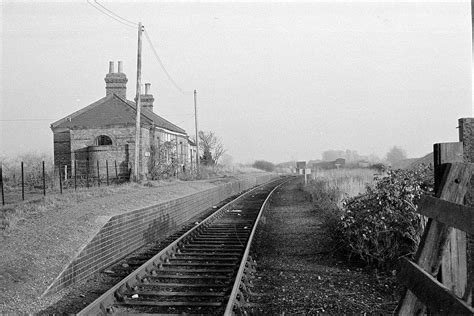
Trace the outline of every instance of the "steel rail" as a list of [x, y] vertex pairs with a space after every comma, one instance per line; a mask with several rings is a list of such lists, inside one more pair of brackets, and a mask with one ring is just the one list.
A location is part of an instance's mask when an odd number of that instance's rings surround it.
[[[180, 246], [184, 245], [186, 241], [192, 238], [195, 234], [204, 229], [215, 220], [224, 215], [228, 207], [255, 192], [255, 191], [272, 182], [282, 180], [280, 179], [276, 180], [271, 180], [248, 191], [231, 201], [227, 203], [177, 239], [130, 274], [119, 282], [77, 314], [78, 316], [89, 315], [105, 315], [113, 313], [114, 311], [113, 305], [119, 303], [117, 297], [127, 289], [134, 288], [148, 273], [151, 269], [156, 268], [174, 253]], [[274, 191], [273, 189], [269, 195]]]
[[[249, 255], [253, 238], [255, 234], [258, 224], [265, 208], [267, 203], [271, 197], [274, 192], [283, 185], [289, 182], [294, 179], [290, 179], [276, 186], [268, 195], [261, 207], [258, 215], [248, 240], [246, 248], [243, 256], [241, 262], [235, 281], [232, 291], [229, 297], [228, 302], [224, 314], [226, 316], [235, 315], [234, 311], [234, 307], [238, 306], [239, 297], [238, 297], [243, 280], [244, 274], [248, 264]], [[240, 298], [243, 299], [243, 297]]]

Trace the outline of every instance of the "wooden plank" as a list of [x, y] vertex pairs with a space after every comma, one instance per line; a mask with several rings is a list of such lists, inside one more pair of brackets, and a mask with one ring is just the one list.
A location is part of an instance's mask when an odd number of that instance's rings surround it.
[[[466, 233], [457, 229], [452, 229], [448, 236], [441, 262], [441, 269], [440, 280], [444, 285], [453, 290], [457, 295], [462, 296], [465, 290], [467, 275], [467, 237]], [[460, 162], [464, 161], [463, 153], [464, 153], [462, 141], [455, 143], [450, 143], [434, 144], [434, 151], [435, 185], [435, 192], [438, 192], [441, 188], [436, 186], [438, 182], [442, 181], [441, 177], [444, 173], [445, 163]], [[463, 204], [462, 200], [457, 204]], [[462, 199], [464, 199], [464, 194]]]
[[466, 291], [467, 275], [467, 242], [466, 233], [456, 229], [453, 229], [453, 231], [450, 235], [443, 255], [443, 259], [441, 265], [441, 270], [440, 281], [456, 295], [461, 298]]
[[[463, 144], [463, 154], [464, 162], [474, 162], [474, 117], [468, 118], [461, 118], [458, 120], [459, 132], [459, 139]], [[470, 242], [468, 242], [468, 281], [466, 286], [466, 290], [463, 297], [465, 301], [471, 303], [472, 299], [474, 279], [474, 243], [472, 240], [474, 236], [469, 236]], [[470, 191], [466, 194], [465, 201], [466, 205], [474, 206], [474, 178], [471, 178]], [[474, 2], [472, 2], [471, 7], [474, 11]]]
[[[466, 289], [467, 279], [467, 236], [465, 232], [454, 228], [448, 236], [441, 263], [441, 281], [444, 285], [452, 290], [456, 294], [462, 297]], [[448, 185], [448, 191], [451, 187], [454, 191], [456, 186], [452, 187], [456, 181], [465, 188], [465, 192], [459, 191], [457, 195], [448, 195], [444, 196], [440, 192], [440, 198], [449, 201], [459, 204], [463, 204], [465, 195], [469, 190], [470, 181], [474, 170], [467, 168], [462, 179], [456, 176], [446, 180], [445, 184]], [[453, 164], [446, 168], [457, 168], [457, 164]], [[452, 176], [455, 175], [456, 171], [452, 170]], [[449, 173], [445, 173], [445, 176], [449, 176]], [[445, 181], [443, 178], [441, 182]]]
[[[415, 262], [423, 269], [433, 275], [437, 275], [446, 246], [446, 242], [452, 229], [440, 222], [429, 219], [419, 245], [418, 251], [415, 256]], [[459, 204], [461, 204], [468, 189], [468, 184], [474, 169], [473, 164], [456, 163], [451, 164], [446, 164], [443, 168], [445, 172], [440, 183], [441, 188], [438, 193], [438, 197], [445, 200]], [[411, 291], [406, 291], [402, 296], [396, 311], [400, 315], [410, 315], [419, 314], [424, 312], [424, 306]]]
[[435, 183], [434, 186], [436, 193], [440, 188], [440, 183], [445, 172], [445, 164], [450, 163], [459, 162], [463, 162], [463, 142], [452, 142], [450, 143], [438, 143], [433, 145], [434, 173], [434, 179]]
[[470, 207], [454, 203], [427, 195], [423, 195], [420, 200], [418, 210], [417, 212], [421, 214], [434, 219], [444, 224], [458, 229], [471, 234], [474, 234], [474, 207]]
[[398, 279], [429, 308], [431, 312], [445, 314], [473, 315], [474, 311], [470, 306], [455, 295], [446, 287], [429, 274], [414, 263], [405, 259], [402, 262], [402, 268]]

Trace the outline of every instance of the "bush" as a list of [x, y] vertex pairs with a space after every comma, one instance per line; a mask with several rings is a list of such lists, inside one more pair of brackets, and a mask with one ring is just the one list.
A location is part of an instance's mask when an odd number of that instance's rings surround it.
[[366, 263], [380, 267], [387, 267], [391, 265], [401, 256], [411, 256], [416, 250], [425, 224], [422, 216], [416, 213], [417, 203], [423, 191], [432, 191], [433, 183], [432, 171], [428, 167], [422, 166], [416, 170], [389, 170], [386, 176], [376, 179], [374, 185], [368, 186], [365, 194], [343, 200], [342, 213], [336, 234], [337, 238], [349, 257], [354, 256]]

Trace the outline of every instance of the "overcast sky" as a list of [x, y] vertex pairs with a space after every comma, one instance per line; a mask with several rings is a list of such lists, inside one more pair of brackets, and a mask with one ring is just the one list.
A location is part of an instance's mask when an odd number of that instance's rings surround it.
[[[98, 2], [129, 20], [143, 23], [167, 70], [184, 91], [198, 90], [198, 112], [200, 129], [213, 131], [220, 136], [234, 161], [245, 162], [262, 159], [278, 162], [296, 159], [300, 160], [319, 159], [323, 151], [330, 149], [356, 150], [361, 154], [376, 154], [382, 157], [394, 144], [403, 147], [410, 157], [418, 157], [430, 152], [434, 142], [458, 141], [457, 118], [471, 116], [471, 35], [470, 2], [371, 2], [363, 1], [300, 3], [224, 3], [122, 2]], [[128, 80], [127, 98], [133, 100], [135, 94], [137, 30], [126, 26], [97, 11], [85, 0], [69, 2], [24, 2], [2, 1], [0, 154], [13, 154], [32, 150], [52, 152], [51, 123], [105, 96], [105, 78], [109, 61], [123, 60]], [[193, 96], [182, 93], [173, 86], [159, 66], [145, 38], [143, 45], [143, 82], [150, 82], [155, 99], [155, 112], [194, 135]]]

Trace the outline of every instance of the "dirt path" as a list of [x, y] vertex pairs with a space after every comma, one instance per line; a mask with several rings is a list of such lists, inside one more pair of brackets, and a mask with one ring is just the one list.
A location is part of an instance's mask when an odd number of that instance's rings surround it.
[[253, 297], [252, 302], [257, 304], [256, 312], [270, 315], [285, 314], [303, 314], [307, 315], [322, 313], [336, 314], [347, 313], [391, 313], [399, 298], [394, 294], [396, 285], [394, 278], [380, 277], [373, 273], [347, 264], [332, 257], [324, 242], [320, 227], [320, 214], [310, 201], [308, 195], [299, 188], [298, 184], [294, 182], [286, 185], [275, 193], [265, 213], [266, 223], [261, 226], [258, 231], [254, 254], [257, 264], [257, 271], [252, 291], [261, 295]]

